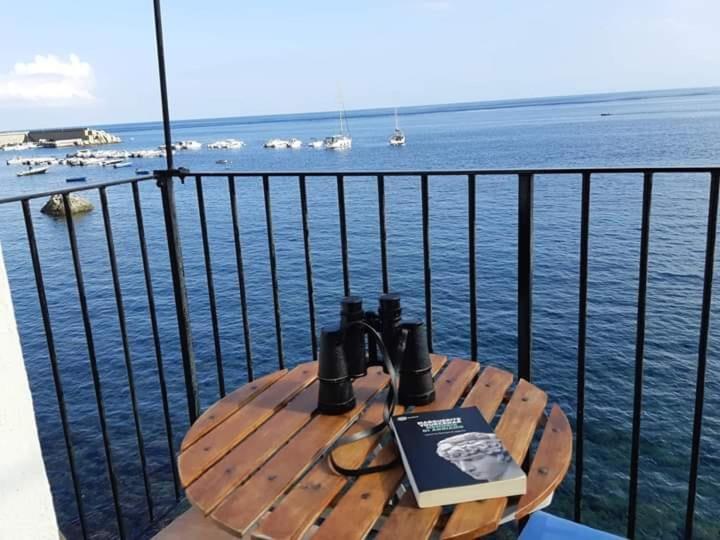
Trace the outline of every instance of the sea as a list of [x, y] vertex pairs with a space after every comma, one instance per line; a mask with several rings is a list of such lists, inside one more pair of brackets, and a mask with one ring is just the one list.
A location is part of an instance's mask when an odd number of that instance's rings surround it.
[[[351, 151], [264, 149], [263, 142], [274, 137], [321, 138], [338, 131], [338, 113], [324, 113], [174, 121], [173, 139], [207, 143], [230, 137], [246, 141], [242, 149], [177, 152], [175, 164], [195, 172], [429, 171], [469, 169], [713, 165], [720, 159], [720, 89], [693, 89], [454, 104], [398, 108], [399, 122], [408, 139], [404, 148], [386, 144], [394, 128], [393, 109], [348, 111], [348, 124], [354, 142]], [[649, 246], [649, 269], [640, 448], [637, 537], [651, 539], [681, 539], [687, 498], [698, 352], [709, 185], [708, 174], [657, 174], [654, 181]], [[628, 506], [643, 175], [594, 175], [591, 182], [583, 522], [617, 534], [625, 535]], [[576, 402], [581, 176], [538, 175], [535, 180], [534, 235], [533, 380], [575, 421]], [[44, 198], [30, 204], [90, 538], [113, 538], [118, 536], [66, 224], [40, 213]], [[147, 537], [150, 524], [98, 191], [84, 191], [96, 210], [75, 220], [114, 469], [125, 523], [131, 537]], [[176, 503], [131, 187], [120, 184], [107, 192], [155, 519]], [[0, 204], [0, 239], [8, 271], [45, 461], [61, 529], [69, 540], [81, 532], [22, 214], [18, 203]], [[517, 177], [498, 175], [477, 178], [476, 216], [478, 362], [514, 371], [517, 357]], [[467, 176], [429, 176], [429, 198], [434, 350], [452, 357], [470, 358]], [[289, 367], [312, 358], [298, 177], [278, 176], [269, 181], [285, 359]], [[247, 381], [246, 357], [227, 177], [205, 177], [203, 184], [225, 386], [230, 391]], [[254, 374], [258, 377], [279, 367], [262, 178], [236, 178]], [[189, 425], [160, 194], [154, 181], [139, 184], [171, 414], [172, 439], [176, 450]], [[402, 295], [405, 317], [424, 318], [421, 190], [418, 176], [385, 178], [389, 287]], [[177, 208], [202, 409], [220, 398], [195, 180], [176, 184]], [[337, 322], [343, 286], [336, 179], [307, 175], [308, 214], [318, 327]], [[717, 301], [712, 307], [694, 538], [720, 538], [720, 496], [720, 365]], [[382, 289], [377, 184], [373, 175], [345, 178], [350, 285], [372, 310]], [[46, 175], [16, 177], [17, 167], [0, 164], [0, 198], [65, 188], [67, 177], [87, 176], [89, 184], [130, 177], [136, 169], [162, 169], [163, 159], [137, 159], [128, 169], [52, 167]], [[163, 143], [160, 122], [99, 126], [121, 137], [123, 142], [104, 149], [150, 149]], [[549, 509], [558, 515], [572, 516], [575, 471], [572, 467]], [[36, 149], [22, 154], [63, 156], [64, 150]]]

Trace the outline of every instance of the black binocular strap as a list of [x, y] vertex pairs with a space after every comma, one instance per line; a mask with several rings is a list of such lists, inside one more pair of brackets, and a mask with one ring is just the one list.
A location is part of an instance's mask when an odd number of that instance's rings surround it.
[[[333, 451], [339, 447], [352, 443], [379, 433], [388, 427], [398, 400], [398, 376], [388, 350], [379, 333], [370, 325], [363, 321], [352, 322], [348, 327], [356, 325], [363, 326], [380, 345], [383, 352], [383, 358], [385, 366], [390, 378], [390, 384], [384, 408], [383, 421], [372, 427], [347, 436], [340, 437], [332, 446], [329, 451], [328, 456], [332, 468], [341, 474], [348, 476], [359, 476], [384, 471], [396, 466], [401, 462], [398, 457], [387, 463], [371, 466], [355, 468], [347, 468], [338, 464], [334, 458]], [[400, 336], [398, 350], [404, 350], [407, 331], [403, 331]]]

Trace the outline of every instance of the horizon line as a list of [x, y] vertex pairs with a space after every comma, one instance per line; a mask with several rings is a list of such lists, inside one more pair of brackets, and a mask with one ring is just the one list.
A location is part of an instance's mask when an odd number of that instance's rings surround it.
[[[629, 94], [624, 100], [643, 99], [639, 96], [645, 94], [669, 94], [679, 96], [702, 95], [720, 91], [720, 86], [703, 86], [699, 87], [663, 88], [640, 90], [627, 90], [558, 95], [489, 99], [483, 100], [417, 104], [413, 105], [364, 107], [344, 110], [347, 116], [359, 118], [386, 115], [381, 113], [397, 110], [406, 114], [425, 114], [431, 112], [425, 109], [458, 107], [454, 112], [460, 112], [464, 110], [483, 109], [490, 110], [523, 106], [571, 105], [617, 101], [613, 99], [597, 99], [603, 97], [610, 97], [622, 94]], [[221, 116], [202, 116], [171, 119], [171, 126], [176, 123], [236, 119], [251, 120], [245, 123], [258, 123], [252, 120], [276, 118], [280, 121], [296, 118], [319, 115], [330, 115], [340, 112], [339, 108], [314, 111], [235, 115]], [[140, 120], [121, 122], [99, 122], [88, 125], [71, 125], [0, 130], [0, 133], [19, 132], [46, 129], [66, 129], [72, 127], [106, 127], [162, 123], [162, 118], [153, 120]], [[569, 98], [577, 101], [567, 102]], [[558, 100], [557, 104], [551, 101]]]

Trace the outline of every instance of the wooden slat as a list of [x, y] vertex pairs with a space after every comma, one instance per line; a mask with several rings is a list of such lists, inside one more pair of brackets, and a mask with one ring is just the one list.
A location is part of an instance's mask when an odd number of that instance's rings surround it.
[[[538, 421], [542, 414], [547, 402], [547, 396], [544, 392], [526, 381], [521, 379], [496, 429], [496, 433], [517, 463], [522, 463], [531, 442]], [[473, 539], [496, 530], [507, 504], [506, 497], [460, 504], [456, 506], [441, 535], [441, 539]]]
[[235, 537], [222, 529], [210, 519], [205, 517], [198, 509], [191, 508], [175, 519], [171, 523], [151, 539], [154, 540], [231, 540]]
[[[326, 459], [322, 459], [306, 474], [260, 523], [253, 533], [254, 538], [284, 540], [300, 539], [347, 482], [347, 478], [334, 472]], [[352, 444], [341, 447], [334, 452], [335, 459], [344, 466], [350, 468], [360, 467], [377, 443], [382, 434], [362, 439]], [[385, 399], [376, 399], [347, 433], [347, 436], [376, 424], [382, 420]], [[431, 354], [434, 375], [446, 364], [447, 357]], [[396, 410], [400, 414], [404, 408], [400, 406]]]
[[298, 366], [223, 422], [223, 429], [212, 430], [181, 454], [178, 459], [178, 468], [182, 485], [186, 487], [258, 427], [296, 394], [315, 380], [317, 371], [317, 362], [309, 362]]
[[283, 376], [287, 374], [287, 370], [283, 369], [264, 376], [235, 390], [206, 410], [189, 429], [181, 444], [181, 451], [185, 450], [204, 435], [216, 427], [264, 390]]
[[207, 515], [234, 489], [244, 481], [289, 439], [306, 424], [310, 421], [317, 406], [318, 388], [318, 380], [295, 396], [290, 402], [206, 471], [186, 489], [186, 495], [192, 504], [198, 507]]
[[[380, 515], [386, 503], [396, 491], [405, 474], [402, 465], [380, 473], [367, 475], [359, 477], [349, 490], [343, 497], [313, 536], [313, 540], [334, 540], [339, 539], [348, 540], [365, 538]], [[395, 459], [397, 455], [396, 444], [393, 442], [383, 448], [373, 460], [371, 464], [385, 463]]]
[[569, 467], [572, 456], [572, 445], [573, 441], [572, 432], [569, 422], [559, 405], [555, 404], [547, 421], [543, 434], [528, 475], [528, 482], [526, 494], [521, 497], [516, 512], [516, 519], [520, 519], [528, 515], [553, 492], [562, 481]]
[[[380, 515], [386, 503], [396, 491], [405, 474], [403, 467], [399, 466], [388, 471], [359, 477], [330, 514], [313, 537], [318, 540], [332, 540], [339, 538], [347, 540], [364, 538]], [[472, 382], [479, 368], [477, 362], [453, 360], [436, 383], [436, 398], [433, 403], [417, 408], [412, 412], [426, 412], [451, 408], [455, 406]], [[372, 461], [373, 465], [383, 463], [395, 458], [398, 452], [393, 442], [384, 448]]]
[[252, 476], [225, 499], [210, 516], [236, 534], [244, 535], [248, 530], [286, 489], [305, 472], [337, 437], [355, 421], [362, 411], [367, 401], [388, 383], [388, 377], [378, 368], [370, 368], [367, 376], [355, 382], [354, 388], [357, 404], [355, 408], [345, 414], [333, 416], [318, 415], [296, 436], [292, 439]]
[[[441, 514], [442, 507], [419, 508], [410, 489], [401, 498], [398, 504], [387, 519], [378, 536], [378, 540], [392, 540], [404, 538], [415, 540], [429, 537], [435, 525]], [[481, 412], [486, 421], [490, 422], [494, 416], [513, 380], [513, 374], [489, 366], [482, 373], [464, 401], [463, 406], [476, 406]]]

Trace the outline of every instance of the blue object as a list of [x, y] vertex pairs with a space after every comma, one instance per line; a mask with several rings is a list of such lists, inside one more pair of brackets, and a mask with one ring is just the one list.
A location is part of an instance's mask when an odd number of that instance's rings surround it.
[[587, 526], [554, 516], [544, 512], [537, 512], [531, 516], [518, 540], [621, 540], [621, 537], [591, 528]]

